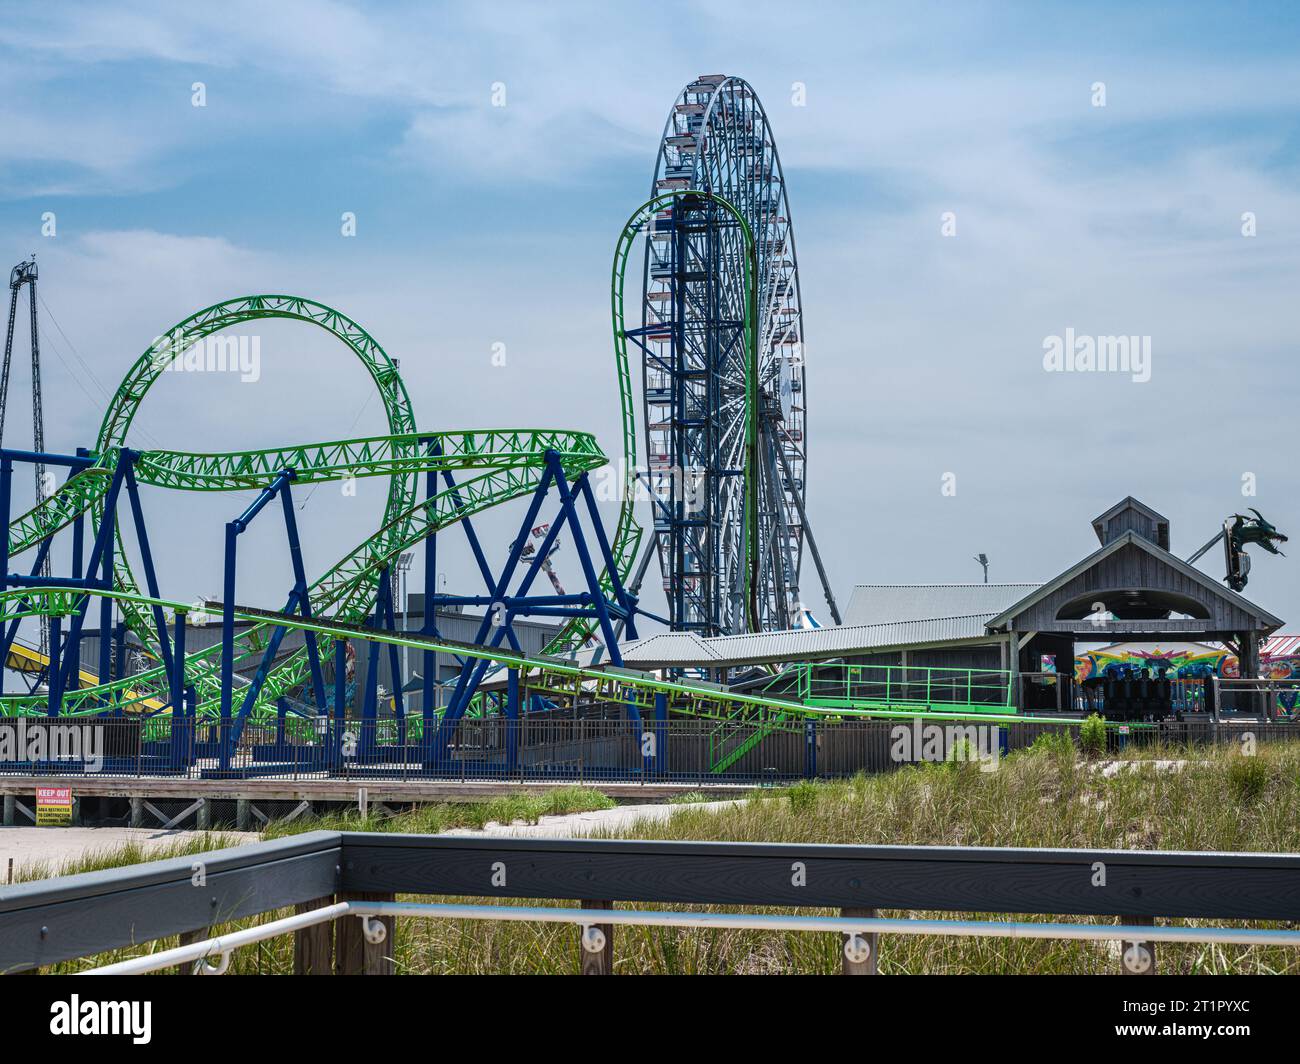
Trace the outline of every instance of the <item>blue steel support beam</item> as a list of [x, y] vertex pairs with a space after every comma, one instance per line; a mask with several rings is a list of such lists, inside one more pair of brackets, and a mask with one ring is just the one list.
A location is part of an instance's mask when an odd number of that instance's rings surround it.
[[236, 522], [228, 522], [225, 527], [223, 589], [220, 714], [218, 731], [219, 741], [219, 766], [222, 771], [230, 770], [232, 753], [229, 742], [232, 721], [234, 646], [234, 615], [238, 527]]
[[78, 471], [93, 465], [95, 460], [88, 455], [83, 448], [79, 448], [76, 455], [3, 448], [0, 452], [0, 460], [17, 461], [32, 464], [63, 466]]
[[[8, 623], [4, 633], [2, 647], [0, 647], [0, 663], [7, 661], [9, 653], [21, 622], [21, 617], [17, 617]], [[31, 576], [38, 574], [50, 549], [51, 537], [46, 537], [40, 544], [33, 566]], [[30, 609], [30, 599], [22, 598], [17, 605], [16, 612], [21, 613]]]
[[47, 705], [47, 716], [53, 718], [58, 716], [61, 707], [62, 689], [60, 664], [61, 660], [62, 616], [55, 615], [51, 618], [49, 640], [49, 666], [47, 672], [48, 700]]
[[[406, 742], [407, 726], [405, 714], [404, 677], [402, 673], [400, 654], [396, 644], [391, 643], [387, 646], [392, 683], [394, 716], [397, 722], [398, 744], [404, 746]], [[385, 569], [386, 577], [382, 584], [381, 590], [384, 624], [388, 631], [396, 633], [397, 626], [392, 588], [391, 569]]]
[[[489, 610], [481, 622], [474, 643], [482, 645], [490, 627], [497, 627], [487, 647], [498, 647], [515, 614], [527, 614], [572, 616], [579, 611], [548, 607], [533, 607], [528, 592], [561, 529], [566, 523], [570, 525], [589, 589], [585, 597], [591, 601], [592, 611], [600, 621], [611, 663], [618, 667], [622, 665], [610, 619], [611, 611], [600, 586], [582, 530], [575, 503], [582, 490], [581, 478], [570, 488], [555, 452], [548, 452], [542, 480], [535, 491], [519, 535], [513, 543], [506, 567], [493, 588], [493, 601], [501, 605], [501, 610]], [[489, 660], [481, 659], [463, 667], [436, 733], [431, 737], [427, 757], [438, 761], [490, 665]], [[504, 593], [544, 499], [553, 483], [558, 489], [561, 511], [539, 546], [515, 595], [506, 597]], [[634, 724], [640, 722], [639, 708], [629, 703], [627, 707], [629, 718]], [[492, 625], [494, 614], [506, 612], [505, 624]], [[557, 596], [539, 596], [538, 599], [553, 599]]]
[[[479, 659], [461, 668], [454, 691], [430, 744], [427, 756], [436, 761], [442, 761], [445, 747], [468, 706], [468, 702], [490, 663], [485, 659]], [[494, 596], [503, 595], [548, 491], [554, 479], [554, 473], [549, 463], [534, 493], [518, 534], [511, 544], [509, 557], [499, 579], [491, 585]], [[499, 618], [497, 609], [490, 608], [482, 619], [473, 643], [482, 645], [490, 627], [496, 627], [490, 646], [499, 646], [505, 632], [509, 630], [510, 618]], [[531, 582], [545, 553], [539, 550], [529, 570], [525, 585]]]
[[[472, 519], [466, 514], [459, 522], [470, 545], [485, 586], [489, 593], [493, 593], [495, 582], [490, 567], [475, 530]], [[458, 510], [464, 506], [463, 499], [454, 479], [449, 471], [444, 470], [442, 474]], [[514, 631], [511, 629], [506, 633], [512, 649], [521, 654], [522, 649], [516, 638]], [[461, 665], [463, 671], [465, 664], [462, 660]]]
[[232, 736], [233, 683], [234, 679], [234, 611], [236, 595], [236, 574], [238, 537], [292, 477], [291, 471], [282, 471], [269, 486], [264, 488], [241, 516], [225, 526], [223, 578], [223, 600], [219, 745], [219, 766], [222, 771], [228, 771], [233, 757]]
[[[429, 534], [425, 539], [424, 582], [424, 614], [422, 619], [421, 634], [428, 636], [436, 635], [436, 597], [437, 558], [436, 545], [437, 535], [436, 531]], [[436, 652], [427, 649], [422, 652], [422, 743], [427, 744], [433, 732], [435, 683], [440, 679], [436, 674], [438, 670]], [[436, 495], [436, 474], [430, 470], [426, 475], [425, 495], [428, 502]]]
[[[359, 755], [363, 761], [371, 756], [377, 745], [379, 656], [380, 646], [379, 641], [367, 640], [367, 657], [366, 687], [362, 710]], [[389, 580], [389, 570], [386, 566], [381, 572], [375, 598], [374, 610], [368, 626], [374, 630], [380, 630], [382, 626], [382, 593]]]
[[[143, 512], [133, 468], [133, 461], [128, 461], [126, 465], [125, 486], [135, 528], [149, 595], [156, 599], [161, 597]], [[172, 658], [164, 612], [160, 606], [154, 605], [152, 609], [164, 669], [170, 672]]]
[[521, 726], [520, 701], [520, 684], [519, 669], [511, 668], [507, 672], [506, 715], [507, 740], [506, 745], [506, 770], [512, 773], [518, 770], [520, 731]]
[[655, 767], [657, 772], [662, 775], [666, 770], [667, 763], [667, 743], [669, 731], [668, 726], [667, 697], [663, 692], [657, 692], [654, 697], [654, 718], [656, 739], [655, 750]]
[[638, 638], [635, 622], [636, 604], [635, 599], [625, 589], [612, 553], [600, 516], [596, 501], [587, 476], [584, 472], [578, 479], [577, 484], [585, 503], [601, 555], [603, 566], [610, 578], [616, 602], [623, 612], [628, 638], [634, 640]]
[[[124, 617], [119, 619], [114, 629], [113, 640], [113, 648], [114, 678], [120, 678], [126, 675], [126, 625]], [[121, 704], [122, 695], [120, 691], [117, 697], [117, 714], [122, 715], [124, 710]], [[102, 676], [100, 682], [106, 682]]]
[[333, 768], [342, 768], [342, 738], [346, 725], [345, 707], [346, 689], [346, 658], [347, 640], [340, 637], [335, 641], [334, 677], [333, 733], [330, 740], [330, 749]]
[[[88, 586], [97, 585], [112, 590], [112, 548], [115, 532], [116, 507], [125, 472], [134, 457], [132, 453], [124, 448], [103, 503], [103, 515], [83, 581]], [[4, 576], [5, 586], [76, 586], [67, 578], [52, 578], [46, 580], [38, 576], [40, 557], [31, 577], [18, 579], [8, 572], [8, 547], [6, 534]], [[62, 661], [56, 666], [52, 656], [47, 671], [47, 682], [52, 692], [57, 688], [60, 700], [66, 687]], [[51, 457], [50, 464], [80, 468], [90, 464], [90, 459], [64, 455], [48, 456], [35, 455], [36, 458]], [[73, 619], [73, 643], [78, 645], [86, 608], [82, 603]], [[111, 622], [112, 599], [105, 596], [101, 606], [101, 620], [106, 611]], [[79, 682], [77, 657], [71, 656], [71, 683]], [[103, 565], [108, 575], [99, 581], [95, 581], [95, 573]], [[33, 455], [33, 452], [6, 452], [11, 457], [18, 455]], [[9, 491], [1, 489], [5, 495], [4, 506], [8, 507], [10, 500]], [[48, 552], [50, 537], [46, 537], [41, 549]], [[53, 675], [57, 669], [61, 675]]]
[[184, 664], [187, 615], [185, 611], [176, 611], [174, 623], [175, 645], [172, 664], [169, 672], [170, 680], [170, 694], [173, 717], [184, 713], [184, 694], [185, 690], [184, 673]]
[[[290, 481], [286, 480], [282, 488], [281, 499], [296, 589], [300, 589], [299, 608], [304, 617], [311, 618], [312, 612], [296, 519], [293, 508]], [[314, 697], [320, 712], [326, 712], [326, 700], [317, 639], [315, 632], [305, 631], [304, 635], [308, 656]]]
[[186, 611], [177, 611], [174, 619], [173, 658], [171, 676], [171, 720], [170, 724], [171, 746], [171, 766], [175, 769], [188, 766], [191, 762], [190, 752], [193, 748], [191, 736], [194, 723], [186, 711], [186, 692], [184, 672], [186, 656], [186, 638], [187, 616]]
[[[74, 626], [74, 632], [70, 635], [66, 652], [68, 656], [76, 665], [72, 674], [72, 690], [80, 689], [81, 630], [84, 625], [84, 615], [89, 607], [89, 595], [79, 603], [78, 612], [83, 618], [82, 626]], [[84, 513], [78, 513], [72, 524], [72, 576], [74, 581], [80, 581], [84, 575]], [[76, 454], [80, 457], [86, 457], [88, 453], [85, 449], [79, 447]], [[40, 572], [38, 567], [34, 572]]]
[[[239, 710], [232, 723], [231, 742], [237, 745], [253, 708], [263, 688], [267, 676], [274, 663], [284, 637], [289, 629], [284, 626], [277, 626], [268, 642], [259, 666], [247, 689]], [[300, 598], [307, 592], [296, 587], [289, 595], [287, 603], [281, 612], [293, 613]]]
[[[126, 489], [143, 561], [148, 593], [152, 598], [160, 598], [160, 592], [133, 469], [135, 453], [124, 449], [118, 467], [124, 471], [123, 484]], [[65, 691], [79, 686], [79, 650], [89, 597], [82, 602], [71, 623], [60, 688]], [[106, 682], [110, 642], [106, 637], [112, 626], [112, 600], [104, 597], [100, 604], [100, 682]], [[172, 666], [172, 655], [165, 616], [161, 607], [155, 604], [152, 611], [164, 668], [170, 674]], [[112, 581], [112, 553], [115, 542], [115, 526], [106, 540], [107, 561], [104, 566], [106, 581]], [[106, 504], [104, 519], [111, 527], [115, 525], [115, 507], [111, 511]], [[77, 574], [80, 558], [74, 559], [74, 579]], [[80, 554], [80, 543], [75, 543], [74, 550]]]
[[[435, 597], [437, 589], [437, 534], [435, 530], [425, 538], [424, 583], [424, 612], [421, 629], [423, 635], [432, 636], [437, 634]], [[422, 742], [427, 743], [432, 732], [434, 712], [434, 689], [438, 680], [436, 652], [426, 649], [422, 654]], [[425, 502], [429, 505], [437, 494], [437, 473], [431, 469], [425, 475]], [[440, 453], [440, 445], [435, 441], [429, 441], [430, 454]]]
[[[557, 485], [560, 489], [561, 504], [568, 516], [573, 530], [574, 545], [579, 557], [588, 586], [593, 598], [610, 662], [617, 667], [621, 667], [623, 663], [603, 592], [586, 543], [581, 532], [576, 510], [573, 504], [575, 492], [570, 490], [557, 455], [553, 452], [548, 452], [547, 461]], [[587, 475], [583, 472], [576, 483], [580, 485]], [[640, 714], [633, 708], [632, 713]]]
[[[105, 590], [112, 591], [114, 582], [113, 555], [116, 532], [116, 514], [119, 496], [126, 470], [133, 462], [133, 453], [124, 448], [120, 452], [109, 491], [104, 499], [101, 523], [87, 566], [86, 579], [92, 579], [98, 570], [102, 570], [102, 582]], [[108, 674], [111, 663], [109, 648], [102, 635], [112, 628], [113, 601], [111, 597], [105, 596], [100, 602], [100, 629], [99, 676], [104, 678]]]

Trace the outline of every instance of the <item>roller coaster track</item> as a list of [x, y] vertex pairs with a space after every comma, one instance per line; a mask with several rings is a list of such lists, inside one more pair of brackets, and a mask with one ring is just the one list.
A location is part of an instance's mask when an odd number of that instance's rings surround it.
[[[547, 452], [556, 454], [567, 474], [586, 473], [607, 463], [591, 434], [548, 430], [509, 430], [408, 434], [333, 442], [316, 445], [223, 454], [186, 454], [168, 451], [140, 452], [136, 464], [138, 482], [181, 490], [218, 491], [267, 488], [285, 468], [294, 471], [295, 483], [312, 484], [361, 477], [450, 472], [471, 475], [404, 512], [357, 547], [313, 583], [309, 591], [314, 611], [332, 610], [341, 621], [363, 618], [380, 574], [400, 552], [463, 519], [535, 490], [542, 478]], [[59, 491], [11, 524], [12, 550], [27, 549], [101, 502], [119, 452], [112, 452], [98, 465], [74, 475]], [[163, 667], [158, 667], [122, 680], [67, 692], [64, 713], [93, 712], [96, 705], [131, 690], [136, 701], [167, 696], [169, 680]], [[210, 647], [187, 656], [187, 681], [198, 688], [200, 714], [215, 712], [220, 647]], [[306, 652], [296, 650], [274, 668], [260, 703], [264, 706], [301, 685], [306, 677]], [[119, 601], [127, 617], [146, 618], [155, 601], [128, 590], [118, 571]], [[238, 635], [237, 666], [262, 653], [259, 638], [266, 626], [261, 624]], [[6, 712], [41, 712], [39, 695], [4, 698]], [[152, 641], [150, 625], [132, 625], [137, 634]], [[193, 603], [179, 608], [193, 612]]]
[[[603, 466], [607, 460], [590, 434], [550, 430], [478, 430], [462, 432], [418, 432], [408, 396], [395, 363], [363, 328], [337, 311], [305, 298], [260, 294], [224, 302], [201, 310], [160, 335], [131, 367], [105, 413], [91, 467], [78, 472], [44, 502], [10, 522], [10, 557], [31, 549], [85, 513], [98, 520], [131, 423], [153, 383], [199, 342], [218, 331], [264, 319], [287, 319], [317, 325], [341, 341], [362, 362], [380, 394], [391, 435], [310, 445], [210, 454], [155, 450], [137, 452], [134, 470], [138, 483], [195, 492], [264, 489], [284, 470], [292, 470], [297, 485], [368, 476], [389, 476], [389, 492], [378, 530], [310, 585], [312, 612], [331, 611], [336, 620], [350, 623], [363, 617], [382, 573], [401, 553], [442, 528], [533, 491], [540, 483], [547, 452], [555, 452], [567, 477]], [[66, 691], [61, 711], [67, 714], [91, 713], [131, 692], [133, 705], [166, 695], [169, 681], [161, 665], [128, 679]], [[126, 624], [155, 659], [159, 654], [151, 618], [152, 600], [141, 595], [118, 533], [113, 580]], [[210, 716], [217, 704], [219, 654], [211, 647], [186, 658], [186, 682], [197, 688], [199, 712]], [[299, 649], [275, 664], [254, 711], [261, 714], [278, 697], [301, 687], [308, 674], [306, 653]], [[635, 492], [626, 489], [612, 546], [622, 579], [630, 569], [642, 534], [631, 508]], [[628, 477], [636, 458], [629, 375], [624, 351], [618, 370], [626, 447], [631, 446]], [[587, 642], [595, 622], [572, 620], [547, 649], [550, 653], [572, 651]], [[419, 473], [454, 472], [466, 478], [423, 502], [416, 498]], [[261, 653], [267, 626], [259, 624], [237, 636], [236, 670]], [[41, 713], [37, 695], [0, 698], [0, 714]], [[601, 584], [609, 591], [614, 577], [603, 572]]]
[[[922, 715], [929, 719], [1005, 724], [1023, 721], [1025, 717], [983, 704], [945, 703], [922, 707], [912, 703], [894, 706], [864, 700], [861, 704], [821, 707], [762, 693], [751, 694], [700, 681], [663, 679], [654, 674], [607, 666], [585, 666], [562, 659], [454, 642], [415, 633], [368, 628], [364, 623], [315, 618], [237, 605], [234, 610], [237, 620], [255, 625], [282, 626], [328, 638], [344, 637], [489, 661], [520, 672], [530, 692], [544, 690], [556, 692], [580, 690], [592, 699], [653, 710], [656, 694], [667, 697], [669, 709], [720, 722], [734, 722], [743, 714], [771, 714], [773, 726], [796, 719], [832, 720], [851, 719], [906, 719]], [[107, 590], [59, 588], [14, 589], [0, 594], [0, 623], [18, 616], [47, 615], [69, 616], [76, 612], [83, 596], [104, 597]], [[139, 609], [189, 610], [193, 605], [135, 594], [130, 599]], [[1078, 725], [1077, 718], [1034, 716], [1035, 721]], [[121, 682], [130, 685], [139, 684], [140, 674]], [[223, 604], [209, 601], [205, 606], [216, 611]], [[124, 593], [113, 592], [115, 600]]]
[[[313, 323], [343, 342], [363, 364], [380, 394], [390, 432], [385, 435], [296, 446], [206, 454], [161, 450], [131, 451], [133, 473], [138, 483], [173, 490], [219, 492], [267, 489], [288, 470], [295, 484], [309, 485], [362, 477], [390, 477], [388, 495], [378, 529], [308, 586], [312, 618], [241, 607], [236, 615], [250, 626], [235, 635], [235, 678], [259, 661], [274, 629], [316, 632], [322, 654], [341, 636], [452, 654], [520, 670], [530, 691], [578, 692], [650, 710], [663, 695], [671, 710], [713, 720], [723, 727], [759, 721], [765, 730], [789, 728], [802, 718], [899, 717], [915, 715], [917, 708], [870, 704], [818, 707], [778, 698], [732, 692], [699, 682], [674, 682], [627, 670], [584, 668], [564, 659], [586, 643], [597, 621], [572, 618], [538, 657], [373, 629], [365, 625], [380, 579], [402, 552], [456, 523], [537, 490], [552, 455], [569, 479], [605, 466], [607, 459], [591, 434], [542, 428], [419, 432], [397, 367], [369, 333], [337, 311], [298, 296], [262, 295], [227, 301], [199, 311], [159, 337], [132, 366], [106, 412], [90, 466], [79, 470], [40, 504], [10, 522], [10, 558], [35, 547], [85, 514], [100, 521], [132, 420], [154, 381], [200, 340], [220, 330], [267, 318]], [[615, 571], [599, 574], [600, 585], [612, 595], [616, 579], [626, 587], [643, 535], [633, 509], [637, 498], [637, 435], [623, 306], [626, 268], [636, 238], [653, 219], [687, 193], [678, 192], [654, 197], [631, 215], [616, 246], [611, 283], [611, 312], [623, 445], [619, 512], [610, 544]], [[82, 587], [32, 587], [0, 593], [0, 623], [36, 616], [70, 616], [107, 595], [117, 603], [128, 626], [156, 661], [160, 658], [154, 624], [157, 608], [189, 613], [197, 607], [140, 593], [118, 529], [112, 592]], [[117, 707], [147, 712], [171, 700], [171, 679], [161, 665], [109, 682], [75, 684], [62, 695], [63, 716], [92, 716]], [[185, 683], [197, 692], [196, 714], [212, 720], [220, 707], [221, 646], [189, 652], [185, 660]], [[310, 676], [305, 648], [283, 654], [271, 667], [252, 712], [255, 718], [271, 714], [277, 698], [303, 690]], [[1020, 719], [1013, 714], [988, 713], [985, 705], [929, 707], [931, 716], [998, 722]], [[0, 715], [44, 715], [48, 709], [44, 695], [0, 696]], [[423, 500], [416, 498], [419, 475], [430, 472], [456, 474], [453, 484]], [[718, 764], [724, 767], [752, 747], [753, 740], [728, 748], [723, 734]], [[754, 339], [752, 301], [745, 341], [751, 357], [747, 398], [752, 400]], [[752, 476], [752, 417], [745, 473]]]
[[[187, 492], [265, 489], [285, 470], [292, 471], [295, 484], [313, 484], [355, 477], [389, 476], [389, 491], [378, 529], [314, 582], [309, 589], [312, 612], [347, 624], [362, 619], [383, 571], [405, 550], [458, 521], [533, 491], [540, 481], [547, 451], [556, 452], [567, 477], [603, 466], [607, 460], [590, 434], [552, 430], [480, 430], [460, 432], [419, 432], [407, 393], [395, 363], [368, 333], [345, 315], [312, 300], [284, 295], [257, 295], [226, 301], [201, 310], [160, 335], [132, 365], [105, 413], [90, 467], [78, 471], [47, 499], [9, 523], [10, 558], [23, 553], [88, 513], [98, 522], [133, 419], [153, 384], [199, 342], [219, 331], [268, 318], [315, 324], [342, 342], [362, 362], [382, 400], [390, 435], [297, 446], [208, 454], [161, 450], [137, 451], [133, 469], [138, 483]], [[637, 236], [678, 194], [656, 196], [632, 214], [619, 237], [612, 270], [611, 307], [623, 443], [619, 514], [610, 547], [619, 580], [626, 583], [641, 544], [642, 530], [635, 517], [637, 434], [623, 306], [626, 267]], [[63, 714], [89, 713], [130, 693], [132, 706], [168, 695], [169, 679], [161, 665], [129, 678], [70, 690], [64, 695]], [[141, 594], [118, 531], [114, 558], [114, 584], [125, 623], [156, 661], [160, 656], [151, 616], [153, 600]], [[301, 688], [309, 673], [306, 652], [297, 649], [274, 665], [253, 712], [260, 715], [279, 697]], [[213, 714], [219, 696], [217, 647], [188, 655], [185, 681], [196, 688], [200, 714]], [[595, 620], [571, 619], [546, 649], [548, 655], [571, 655], [593, 635]], [[267, 634], [263, 623], [237, 635], [236, 672], [260, 654]], [[417, 501], [418, 475], [429, 471], [456, 473], [466, 479], [424, 501]], [[0, 715], [43, 713], [39, 695], [0, 697]], [[613, 591], [615, 575], [605, 570], [598, 579], [607, 594]], [[44, 598], [27, 595], [33, 609]]]

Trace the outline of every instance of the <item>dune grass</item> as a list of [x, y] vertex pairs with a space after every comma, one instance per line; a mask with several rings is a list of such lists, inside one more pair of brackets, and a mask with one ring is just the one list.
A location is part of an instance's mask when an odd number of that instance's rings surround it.
[[[1115, 761], [1083, 761], [1071, 744], [1047, 741], [1004, 760], [996, 772], [981, 772], [977, 763], [920, 765], [885, 774], [757, 792], [749, 801], [710, 811], [682, 805], [668, 821], [639, 821], [616, 837], [694, 840], [1300, 852], [1300, 743], [1265, 744], [1252, 759], [1228, 749], [1166, 747], [1134, 751]], [[825, 934], [619, 927], [616, 932], [615, 972], [680, 974], [831, 973], [840, 967], [838, 940]], [[400, 973], [571, 973], [578, 965], [577, 931], [571, 926], [411, 919], [398, 921], [393, 949]], [[1118, 948], [1113, 944], [924, 936], [884, 936], [878, 962], [883, 973], [1085, 973], [1118, 971]], [[1300, 949], [1160, 944], [1158, 969], [1178, 973], [1300, 973]], [[493, 814], [485, 807], [448, 814], [424, 810], [375, 824], [344, 818], [301, 825], [386, 830], [424, 830], [465, 815], [472, 824], [538, 808], [522, 798], [509, 800]], [[234, 955], [232, 971], [273, 973], [292, 971], [291, 942], [282, 938]], [[907, 917], [968, 915], [888, 912]], [[1011, 919], [1043, 920], [1049, 917], [1008, 914]], [[124, 950], [97, 963], [131, 955]], [[58, 970], [89, 967], [84, 961]]]
[[614, 808], [618, 803], [590, 787], [567, 786], [537, 794], [522, 792], [504, 794], [483, 802], [426, 804], [392, 814], [372, 814], [362, 817], [358, 811], [300, 818], [287, 823], [270, 822], [263, 833], [264, 838], [274, 838], [315, 830], [383, 831], [425, 834], [434, 834], [453, 829], [480, 829], [492, 822], [507, 825], [517, 823], [536, 824], [542, 816], [560, 815]]
[[79, 874], [159, 860], [187, 856], [197, 853], [239, 845], [241, 840], [235, 836], [214, 831], [170, 841], [154, 846], [146, 846], [133, 842], [87, 850], [73, 858], [57, 861], [38, 861], [15, 865], [13, 879], [15, 883], [35, 881], [53, 877]]

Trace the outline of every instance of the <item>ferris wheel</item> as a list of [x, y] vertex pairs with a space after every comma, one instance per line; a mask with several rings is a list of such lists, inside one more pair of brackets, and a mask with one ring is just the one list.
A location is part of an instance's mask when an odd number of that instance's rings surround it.
[[[673, 628], [713, 635], [791, 628], [807, 622], [799, 587], [806, 545], [813, 556], [833, 619], [840, 621], [806, 516], [807, 406], [804, 335], [795, 243], [784, 176], [768, 120], [754, 89], [741, 78], [705, 74], [686, 86], [671, 109], [658, 152], [652, 196], [675, 194], [646, 229], [642, 322], [636, 340], [642, 351], [644, 428], [654, 540]], [[752, 293], [747, 290], [747, 263], [754, 273]]]

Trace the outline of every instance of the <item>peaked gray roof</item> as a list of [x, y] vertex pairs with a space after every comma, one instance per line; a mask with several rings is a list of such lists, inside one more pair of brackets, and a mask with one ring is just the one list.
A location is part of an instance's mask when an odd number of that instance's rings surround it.
[[862, 585], [855, 586], [843, 619], [845, 625], [869, 625], [981, 615], [994, 616], [1040, 587], [1038, 583]]
[[1273, 630], [1282, 627], [1283, 621], [1170, 552], [1130, 530], [1118, 537], [1017, 601], [1011, 603], [988, 622], [991, 629], [1001, 628], [1033, 604], [1067, 583], [1109, 555], [1128, 545], [1133, 545], [1193, 579], [1213, 594], [1227, 600], [1260, 619], [1266, 628]]
[[1143, 513], [1157, 522], [1168, 523], [1168, 519], [1153, 508], [1130, 494], [1093, 519], [1091, 523], [1095, 526], [1108, 520], [1125, 509], [1133, 509]]

